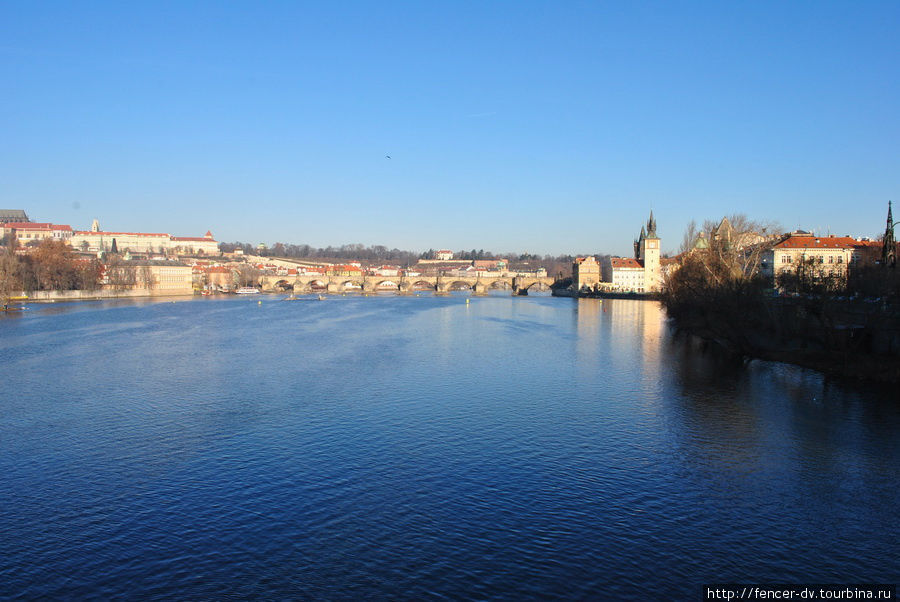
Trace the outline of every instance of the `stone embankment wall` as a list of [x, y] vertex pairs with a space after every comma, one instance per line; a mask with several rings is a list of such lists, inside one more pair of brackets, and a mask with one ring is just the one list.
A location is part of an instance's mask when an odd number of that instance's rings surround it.
[[27, 302], [60, 301], [95, 300], [125, 298], [188, 296], [193, 296], [194, 291], [173, 291], [169, 290], [137, 289], [123, 290], [119, 291], [98, 289], [94, 290], [46, 291], [36, 291], [28, 294]]

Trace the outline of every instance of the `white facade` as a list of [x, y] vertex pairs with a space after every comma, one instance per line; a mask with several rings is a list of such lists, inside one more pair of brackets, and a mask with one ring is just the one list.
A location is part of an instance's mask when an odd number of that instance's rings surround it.
[[645, 269], [641, 262], [633, 258], [612, 257], [605, 260], [602, 265], [603, 271], [603, 281], [609, 283], [609, 288], [616, 291], [642, 293], [647, 292]]
[[205, 237], [173, 237], [166, 233], [109, 232], [91, 229], [91, 231], [77, 231], [69, 239], [71, 246], [78, 250], [91, 252], [110, 251], [115, 239], [117, 251], [122, 252], [129, 251], [139, 253], [162, 253], [169, 251], [185, 254], [194, 254], [215, 255], [219, 254], [218, 244], [209, 231]]
[[760, 272], [765, 276], [774, 277], [783, 272], [794, 272], [802, 262], [809, 262], [825, 274], [834, 275], [843, 275], [851, 265], [855, 265], [861, 258], [864, 251], [872, 244], [849, 237], [840, 237], [834, 236], [818, 237], [804, 233], [802, 234], [792, 234], [763, 253], [761, 259]]
[[609, 288], [616, 291], [642, 293], [659, 292], [662, 288], [663, 280], [660, 255], [661, 241], [656, 233], [656, 223], [651, 211], [646, 227], [642, 227], [639, 237], [634, 243], [635, 258], [612, 257], [606, 258], [601, 264], [601, 274], [603, 282], [607, 283]]
[[19, 244], [23, 245], [33, 241], [40, 241], [45, 239], [66, 240], [70, 240], [73, 235], [73, 231], [70, 226], [50, 223], [18, 222], [9, 222], [11, 223], [0, 224], [0, 237], [9, 234], [15, 234]]

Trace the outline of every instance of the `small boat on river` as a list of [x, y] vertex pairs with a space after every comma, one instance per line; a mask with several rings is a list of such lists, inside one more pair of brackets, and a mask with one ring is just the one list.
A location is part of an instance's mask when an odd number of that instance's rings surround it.
[[234, 294], [259, 294], [259, 290], [253, 287], [241, 287], [236, 290]]

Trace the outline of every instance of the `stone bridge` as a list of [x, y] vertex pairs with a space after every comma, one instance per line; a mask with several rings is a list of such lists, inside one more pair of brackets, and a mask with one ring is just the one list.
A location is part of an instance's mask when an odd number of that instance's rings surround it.
[[340, 293], [350, 291], [372, 292], [392, 290], [404, 294], [420, 291], [430, 291], [437, 294], [444, 294], [456, 290], [468, 290], [477, 295], [482, 295], [493, 289], [510, 290], [513, 295], [527, 295], [528, 291], [548, 291], [555, 279], [548, 277], [542, 277], [508, 274], [495, 276], [417, 276], [413, 277], [312, 275], [290, 276], [275, 276], [267, 275], [259, 277], [261, 288], [265, 291], [292, 291], [297, 294], [317, 292]]

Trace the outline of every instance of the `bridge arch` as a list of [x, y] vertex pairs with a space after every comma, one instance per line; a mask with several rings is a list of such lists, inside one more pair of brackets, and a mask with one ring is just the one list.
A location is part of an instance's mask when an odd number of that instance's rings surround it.
[[535, 292], [546, 293], [552, 290], [549, 284], [539, 279], [517, 283], [516, 290], [519, 294], [526, 295], [530, 292]]
[[424, 291], [422, 290], [433, 291], [437, 289], [434, 283], [424, 280], [417, 280], [412, 282], [410, 286], [410, 290], [417, 291]]
[[339, 286], [341, 291], [349, 291], [362, 290], [364, 285], [362, 281], [354, 279], [348, 279], [341, 282]]
[[464, 281], [458, 280], [448, 282], [445, 286], [445, 290], [449, 292], [460, 291], [470, 291], [474, 290], [474, 285], [470, 283]]
[[395, 279], [386, 278], [382, 280], [376, 280], [372, 289], [376, 292], [391, 291], [400, 291], [400, 286], [399, 282]]
[[327, 290], [327, 283], [325, 280], [317, 279], [312, 279], [305, 282], [299, 281], [295, 283], [294, 291], [312, 292], [321, 292]]
[[282, 279], [277, 281], [274, 285], [275, 289], [283, 291], [294, 290], [294, 284], [285, 279]]

